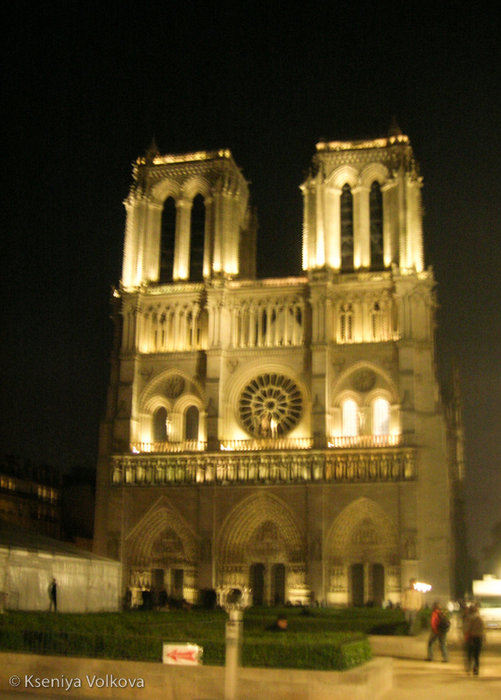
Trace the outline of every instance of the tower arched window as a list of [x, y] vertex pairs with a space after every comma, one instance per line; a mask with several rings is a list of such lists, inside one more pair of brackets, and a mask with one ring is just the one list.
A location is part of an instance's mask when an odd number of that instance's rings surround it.
[[173, 268], [175, 239], [176, 217], [176, 207], [173, 197], [168, 197], [165, 202], [162, 213], [161, 224], [160, 258], [159, 265], [159, 282], [171, 282], [173, 278]]
[[343, 304], [340, 309], [340, 340], [343, 342], [351, 342], [353, 339], [353, 309], [351, 304]]
[[203, 197], [199, 194], [194, 198], [191, 211], [190, 238], [190, 274], [189, 276], [191, 281], [203, 281], [203, 275], [204, 242], [205, 236], [205, 206]]
[[350, 186], [346, 183], [342, 189], [340, 201], [340, 215], [341, 219], [340, 223], [341, 233], [341, 270], [353, 270], [354, 239], [353, 222], [353, 198]]
[[381, 188], [378, 182], [374, 181], [371, 187], [369, 199], [370, 209], [370, 243], [371, 265], [371, 269], [383, 269], [384, 265], [383, 232], [383, 205]]
[[153, 416], [153, 442], [164, 442], [168, 441], [168, 427], [167, 429], [168, 416], [167, 411], [165, 407], [161, 407], [156, 410]]
[[185, 440], [198, 440], [199, 434], [199, 411], [197, 407], [192, 405], [186, 410], [185, 417]]
[[359, 432], [358, 417], [358, 404], [352, 399], [346, 399], [342, 405], [342, 426], [343, 436], [357, 436]]
[[185, 311], [185, 347], [189, 348], [194, 344], [193, 331], [193, 314], [191, 310], [187, 310], [189, 311]]
[[390, 406], [388, 401], [381, 397], [377, 397], [373, 403], [373, 435], [389, 435], [390, 413]]

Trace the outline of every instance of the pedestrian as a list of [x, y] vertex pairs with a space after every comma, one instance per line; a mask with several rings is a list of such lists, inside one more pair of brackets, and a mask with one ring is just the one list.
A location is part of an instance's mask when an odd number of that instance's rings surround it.
[[477, 605], [471, 605], [469, 611], [469, 613], [466, 619], [465, 626], [465, 640], [467, 656], [467, 673], [469, 673], [473, 663], [473, 675], [478, 675], [479, 671], [479, 662], [485, 633], [484, 624]]
[[459, 601], [460, 614], [460, 618], [457, 624], [460, 626], [459, 633], [459, 638], [463, 646], [464, 658], [465, 669], [468, 673], [468, 655], [467, 632], [468, 621], [469, 615], [471, 611], [471, 604], [468, 604], [464, 599]]
[[408, 627], [408, 633], [413, 636], [416, 632], [416, 618], [423, 605], [423, 597], [421, 592], [415, 588], [416, 583], [416, 579], [410, 578], [409, 585], [405, 590], [403, 594], [401, 603], [404, 611], [405, 617]]
[[450, 626], [450, 622], [446, 613], [440, 607], [439, 603], [436, 601], [433, 605], [431, 617], [431, 627], [427, 650], [427, 661], [433, 661], [433, 647], [436, 641], [438, 641], [442, 655], [442, 662], [448, 662], [448, 656], [446, 644], [446, 638], [448, 630]]
[[49, 610], [50, 611], [54, 610], [54, 612], [57, 612], [57, 583], [54, 577], [49, 585], [48, 591], [50, 603]]

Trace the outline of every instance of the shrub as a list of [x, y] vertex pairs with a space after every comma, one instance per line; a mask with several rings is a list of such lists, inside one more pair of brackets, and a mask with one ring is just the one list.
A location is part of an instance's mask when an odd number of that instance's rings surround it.
[[368, 661], [371, 657], [371, 650], [368, 640], [361, 635], [326, 635], [321, 638], [308, 634], [272, 633], [269, 637], [244, 639], [242, 658], [243, 666], [327, 670], [344, 670]]
[[[198, 644], [204, 648], [204, 664], [223, 665], [225, 661], [225, 633], [226, 613], [219, 609], [209, 610], [193, 609], [189, 610], [147, 611], [130, 611], [122, 613], [84, 614], [10, 612], [0, 617], [0, 648], [14, 651], [150, 661], [161, 661], [162, 642], [189, 642]], [[327, 670], [349, 668], [370, 659], [370, 647], [365, 635], [400, 633], [405, 620], [400, 610], [360, 609], [284, 608], [252, 608], [244, 614], [243, 664], [250, 666], [323, 669]], [[278, 616], [287, 617], [287, 632], [271, 632], [266, 629], [274, 624]]]
[[244, 621], [246, 632], [250, 633], [263, 630], [277, 619], [277, 615], [285, 615], [288, 620], [288, 626], [291, 631], [310, 632], [320, 634], [336, 631], [356, 631], [368, 634], [405, 634], [406, 626], [404, 615], [402, 611], [397, 609], [385, 610], [378, 608], [282, 608], [278, 609], [262, 608], [254, 608], [246, 612]]

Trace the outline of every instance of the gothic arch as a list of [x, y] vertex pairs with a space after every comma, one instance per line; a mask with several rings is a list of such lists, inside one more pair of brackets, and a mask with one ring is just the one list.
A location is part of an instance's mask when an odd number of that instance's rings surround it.
[[340, 191], [344, 185], [347, 184], [352, 188], [357, 187], [359, 176], [357, 171], [354, 167], [347, 165], [343, 165], [335, 170], [328, 179], [326, 183], [329, 187], [338, 188]]
[[361, 393], [368, 393], [372, 399], [377, 395], [381, 395], [390, 399], [391, 403], [398, 404], [398, 393], [397, 388], [389, 372], [384, 369], [377, 364], [365, 361], [360, 361], [349, 366], [335, 381], [332, 386], [331, 394], [334, 405], [338, 405], [340, 398], [347, 392], [353, 392], [356, 387], [352, 387], [350, 381], [358, 371], [366, 371], [374, 374], [375, 384]]
[[[357, 435], [361, 440], [397, 441], [401, 431], [400, 424], [400, 403], [396, 386], [389, 373], [374, 363], [360, 361], [347, 368], [333, 383], [330, 402], [331, 412], [328, 428], [332, 437]], [[348, 400], [353, 400], [357, 407], [357, 432], [346, 433], [343, 417], [343, 405]], [[382, 399], [387, 402], [387, 418], [382, 424], [379, 419], [380, 413], [376, 411], [376, 399]]]
[[352, 400], [359, 404], [361, 400], [359, 394], [353, 390], [348, 388], [340, 392], [336, 397], [336, 405], [341, 405], [347, 400]]
[[128, 560], [130, 565], [147, 566], [157, 554], [154, 549], [163, 534], [168, 539], [169, 545], [165, 551], [165, 557], [173, 561], [193, 564], [197, 561], [198, 547], [197, 537], [189, 524], [165, 497], [161, 497], [143, 516], [129, 532], [125, 538], [128, 545]]
[[344, 561], [357, 560], [393, 562], [398, 556], [398, 533], [394, 522], [385, 512], [381, 506], [371, 499], [362, 496], [344, 508], [334, 521], [327, 535], [327, 553], [330, 561]]
[[205, 201], [211, 196], [211, 188], [210, 184], [206, 178], [199, 176], [188, 179], [184, 182], [182, 188], [183, 197], [192, 202], [199, 193]]
[[360, 178], [361, 184], [369, 188], [375, 180], [382, 186], [388, 179], [389, 174], [387, 168], [381, 163], [370, 163], [361, 171]]
[[178, 183], [168, 178], [164, 178], [153, 187], [153, 197], [160, 206], [170, 197], [172, 197], [176, 203], [180, 196], [181, 191]]
[[201, 413], [204, 409], [203, 403], [199, 397], [191, 392], [186, 392], [175, 402], [174, 410], [182, 413], [186, 411], [190, 406], [195, 406]]
[[165, 408], [168, 413], [170, 413], [172, 409], [172, 403], [164, 396], [157, 394], [150, 397], [143, 407], [144, 411], [149, 414], [154, 412], [160, 408]]
[[[206, 429], [204, 417], [204, 406], [199, 397], [192, 393], [186, 392], [177, 401], [174, 408], [175, 412], [179, 415], [181, 424], [178, 427], [181, 436], [184, 440], [193, 439], [191, 440], [204, 441], [206, 438]], [[191, 409], [196, 409], [198, 417], [197, 420], [197, 424], [196, 437], [187, 438], [187, 426], [186, 421], [188, 412]]]
[[181, 393], [185, 392], [189, 393], [189, 386], [194, 387], [199, 401], [205, 403], [205, 393], [200, 383], [196, 380], [185, 373], [177, 369], [168, 369], [160, 374], [148, 383], [143, 390], [139, 399], [139, 405], [142, 410], [151, 404], [152, 399], [157, 395], [161, 396], [165, 394], [163, 384], [166, 385], [169, 379], [177, 377], [183, 380], [185, 385], [182, 391], [176, 396], [170, 397], [177, 400]]
[[219, 539], [218, 558], [222, 565], [239, 565], [252, 563], [252, 551], [256, 534], [260, 532], [263, 527], [270, 523], [276, 528], [277, 549], [281, 549], [289, 563], [299, 563], [305, 560], [305, 548], [304, 537], [300, 531], [293, 514], [286, 504], [280, 499], [270, 494], [258, 493], [244, 499], [234, 507], [223, 523]]
[[168, 436], [168, 442], [179, 442], [185, 439], [184, 422], [184, 413], [190, 405], [194, 405], [198, 409], [200, 418], [199, 427], [199, 440], [203, 442], [206, 438], [206, 426], [204, 417], [205, 393], [198, 382], [181, 371], [174, 369], [170, 369], [163, 372], [148, 383], [139, 397], [137, 419], [137, 429], [138, 433], [136, 441], [140, 443], [154, 443], [154, 412], [160, 408], [165, 408], [169, 419]]

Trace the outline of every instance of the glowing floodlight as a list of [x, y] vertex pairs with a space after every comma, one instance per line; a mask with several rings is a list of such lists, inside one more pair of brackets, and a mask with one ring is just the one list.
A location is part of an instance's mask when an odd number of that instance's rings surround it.
[[413, 588], [414, 586], [414, 589], [420, 592], [425, 593], [429, 592], [432, 588], [433, 587], [429, 584], [422, 582], [415, 582]]

